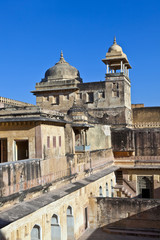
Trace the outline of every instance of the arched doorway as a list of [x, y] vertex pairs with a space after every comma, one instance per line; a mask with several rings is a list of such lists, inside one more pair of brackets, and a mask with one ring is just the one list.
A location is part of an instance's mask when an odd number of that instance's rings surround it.
[[67, 211], [67, 240], [74, 240], [74, 218], [72, 208], [71, 206], [68, 206]]
[[40, 226], [36, 224], [36, 226], [35, 224], [31, 231], [31, 240], [41, 240], [41, 227]]
[[55, 214], [54, 214], [51, 219], [51, 240], [61, 240], [61, 229], [59, 223], [58, 216]]
[[153, 177], [151, 176], [139, 176], [137, 177], [138, 187], [138, 196], [142, 198], [152, 198], [153, 196]]

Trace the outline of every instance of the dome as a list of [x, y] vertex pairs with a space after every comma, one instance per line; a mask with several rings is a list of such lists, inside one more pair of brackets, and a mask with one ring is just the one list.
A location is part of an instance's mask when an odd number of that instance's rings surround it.
[[81, 81], [80, 75], [78, 70], [74, 67], [70, 65], [70, 64], [66, 62], [63, 56], [62, 50], [61, 52], [61, 56], [59, 62], [58, 62], [52, 67], [47, 70], [45, 74], [45, 79], [48, 80], [46, 79], [50, 78], [50, 80], [67, 79], [76, 79]]
[[114, 38], [114, 42], [113, 45], [109, 48], [108, 53], [113, 52], [111, 51], [123, 52], [122, 48], [116, 43], [116, 38]]

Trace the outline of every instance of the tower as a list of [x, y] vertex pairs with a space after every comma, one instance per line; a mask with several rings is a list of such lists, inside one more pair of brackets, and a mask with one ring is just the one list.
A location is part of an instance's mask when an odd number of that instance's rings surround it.
[[126, 55], [123, 51], [121, 47], [117, 44], [116, 39], [114, 37], [114, 41], [112, 46], [111, 46], [106, 54], [106, 58], [101, 60], [106, 64], [105, 90], [106, 88], [106, 104], [107, 108], [115, 109], [116, 108], [124, 112], [125, 116], [123, 116], [124, 120], [124, 123], [129, 124], [131, 124], [131, 99], [130, 88], [129, 69], [131, 69], [131, 67], [128, 60]]

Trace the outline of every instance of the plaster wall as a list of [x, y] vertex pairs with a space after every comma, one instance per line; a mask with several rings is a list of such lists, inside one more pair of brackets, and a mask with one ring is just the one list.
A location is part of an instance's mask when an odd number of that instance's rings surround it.
[[110, 126], [106, 125], [96, 124], [95, 123], [94, 128], [89, 128], [88, 132], [87, 133], [88, 143], [91, 147], [91, 150], [95, 150], [102, 149], [110, 148], [111, 146], [111, 137]]
[[[41, 125], [42, 140], [43, 156], [44, 160], [46, 158], [51, 158], [55, 156], [64, 156], [65, 154], [65, 144], [64, 127], [62, 126], [56, 126], [44, 124]], [[54, 147], [53, 141], [53, 137], [57, 138], [56, 139], [55, 142], [56, 142]], [[49, 144], [48, 142], [49, 140]]]

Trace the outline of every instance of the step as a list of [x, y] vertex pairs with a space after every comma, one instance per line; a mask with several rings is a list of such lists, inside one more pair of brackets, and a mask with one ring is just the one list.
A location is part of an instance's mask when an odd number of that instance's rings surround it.
[[103, 227], [103, 231], [104, 231], [110, 234], [125, 235], [136, 236], [156, 238], [160, 238], [160, 230], [158, 229], [129, 229], [115, 228], [111, 228]]

